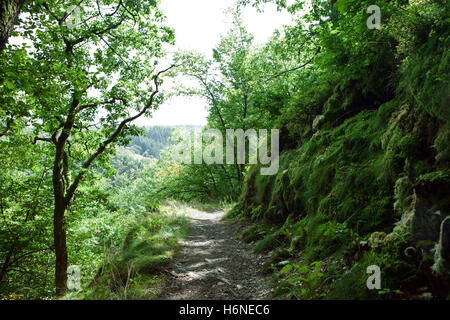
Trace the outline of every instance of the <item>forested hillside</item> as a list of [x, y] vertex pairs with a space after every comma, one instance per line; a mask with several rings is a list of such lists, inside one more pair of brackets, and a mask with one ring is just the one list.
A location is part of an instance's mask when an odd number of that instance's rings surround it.
[[[233, 24], [214, 49], [211, 59], [195, 51], [181, 51], [169, 57], [163, 49], [177, 40], [158, 8], [158, 1], [99, 1], [109, 8], [97, 6], [98, 0], [82, 3], [83, 17], [75, 29], [66, 23], [66, 9], [77, 1], [26, 1], [12, 31], [0, 27], [1, 36], [22, 39], [0, 47], [0, 289], [1, 299], [46, 299], [60, 297], [79, 299], [153, 299], [176, 294], [175, 286], [168, 287], [164, 267], [177, 257], [180, 238], [189, 236], [189, 226], [197, 213], [204, 224], [193, 224], [191, 234], [234, 245], [229, 237], [248, 243], [256, 255], [263, 260], [264, 276], [273, 288], [270, 295], [251, 292], [253, 297], [290, 299], [449, 299], [450, 295], [450, 140], [449, 77], [450, 3], [443, 0], [404, 0], [392, 1], [346, 0], [328, 1], [240, 0], [229, 12]], [[225, 136], [227, 129], [279, 129], [279, 169], [275, 175], [261, 175], [262, 164], [238, 163], [180, 163], [176, 157], [186, 131], [161, 127], [139, 128], [132, 123], [139, 118], [151, 115], [169, 95], [201, 96], [208, 102], [208, 124], [196, 131], [215, 130]], [[243, 6], [262, 6], [271, 1], [291, 14], [295, 22], [277, 31], [267, 43], [257, 46], [242, 19]], [[82, 288], [67, 295], [68, 266], [82, 265]], [[202, 218], [203, 213], [230, 206], [224, 221], [238, 233], [229, 235], [217, 219]], [[375, 289], [367, 287], [368, 269], [374, 266], [381, 271], [381, 283]], [[166, 93], [164, 78], [191, 79]], [[374, 4], [380, 9], [379, 25], [369, 9]], [[220, 239], [209, 230], [220, 230], [228, 239]], [[221, 286], [231, 285], [222, 275]]]
[[171, 135], [174, 128], [166, 127], [158, 127], [144, 127], [145, 133], [143, 136], [132, 137], [130, 144], [126, 147], [133, 152], [142, 156], [147, 157], [159, 158], [161, 150], [168, 146], [170, 142], [169, 139]]

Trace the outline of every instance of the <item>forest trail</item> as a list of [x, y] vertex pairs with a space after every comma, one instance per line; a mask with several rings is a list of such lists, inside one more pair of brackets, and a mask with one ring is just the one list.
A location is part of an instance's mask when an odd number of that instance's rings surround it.
[[235, 239], [239, 226], [234, 223], [227, 223], [220, 220], [225, 215], [225, 211], [215, 211], [211, 212], [192, 210], [185, 214], [193, 221], [188, 237], [180, 243], [180, 250], [174, 260], [167, 266], [163, 275], [165, 286], [159, 299], [164, 300], [215, 300], [219, 299], [228, 300], [259, 300], [267, 298], [271, 292], [269, 281], [262, 273], [264, 257], [255, 255], [251, 245]]

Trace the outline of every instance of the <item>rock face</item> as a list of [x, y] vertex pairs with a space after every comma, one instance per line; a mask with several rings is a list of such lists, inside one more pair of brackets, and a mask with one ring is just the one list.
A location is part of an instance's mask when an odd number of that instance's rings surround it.
[[411, 231], [413, 238], [415, 242], [422, 241], [430, 241], [437, 242], [439, 239], [441, 221], [442, 221], [441, 213], [438, 211], [435, 212], [429, 209], [430, 207], [423, 198], [417, 198], [415, 206], [415, 212], [412, 221]]
[[450, 277], [450, 217], [447, 217], [442, 223], [441, 225], [439, 242], [437, 245], [435, 257], [435, 263], [433, 267], [433, 271], [439, 276]]
[[441, 250], [440, 252], [442, 257], [446, 259], [448, 261], [450, 261], [450, 217], [447, 217], [443, 222], [441, 226], [441, 230], [440, 241]]

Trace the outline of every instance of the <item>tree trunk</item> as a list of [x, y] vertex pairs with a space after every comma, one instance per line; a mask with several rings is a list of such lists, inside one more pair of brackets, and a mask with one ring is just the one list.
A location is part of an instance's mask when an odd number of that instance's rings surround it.
[[154, 77], [154, 81], [156, 88], [152, 93], [149, 100], [146, 105], [137, 115], [127, 118], [120, 123], [112, 135], [104, 141], [82, 166], [82, 170], [78, 174], [72, 183], [71, 181], [68, 157], [65, 150], [65, 147], [75, 123], [77, 114], [83, 109], [79, 107], [82, 93], [74, 92], [73, 99], [66, 121], [58, 138], [56, 139], [59, 129], [53, 134], [52, 139], [56, 147], [52, 176], [54, 200], [54, 238], [55, 256], [56, 260], [55, 265], [55, 276], [56, 296], [63, 296], [67, 289], [67, 279], [68, 257], [66, 238], [66, 222], [65, 215], [73, 200], [74, 195], [80, 183], [84, 176], [84, 170], [89, 169], [94, 160], [107, 149], [107, 147], [117, 139], [129, 123], [144, 115], [146, 111], [152, 107], [154, 98], [159, 91], [158, 80], [158, 76], [174, 67], [173, 65], [165, 70], [161, 71]]
[[7, 0], [1, 2], [0, 7], [0, 52], [4, 47], [9, 37], [10, 36], [14, 26], [14, 24], [19, 14], [25, 0]]
[[10, 262], [15, 250], [16, 242], [15, 240], [14, 242], [11, 246], [9, 251], [3, 264], [0, 274], [0, 285], [2, 282], [4, 277], [6, 276], [9, 265]]
[[64, 199], [55, 199], [54, 220], [54, 240], [56, 261], [55, 268], [55, 275], [56, 295], [61, 296], [65, 293], [67, 286], [67, 277], [68, 257], [66, 243], [66, 231], [65, 214], [66, 208], [64, 203]]
[[65, 133], [61, 134], [60, 139], [57, 145], [56, 155], [54, 164], [52, 181], [53, 179], [54, 205], [54, 230], [55, 262], [55, 276], [56, 296], [62, 296], [66, 292], [67, 284], [67, 278], [68, 256], [66, 244], [66, 224], [65, 215], [68, 205], [65, 195], [65, 190], [63, 170], [64, 146], [65, 140], [69, 133], [66, 131]]

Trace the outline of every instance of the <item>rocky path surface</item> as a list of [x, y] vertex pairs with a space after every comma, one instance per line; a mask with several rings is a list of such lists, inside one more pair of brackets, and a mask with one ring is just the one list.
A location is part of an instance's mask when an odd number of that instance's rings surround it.
[[251, 299], [258, 300], [268, 298], [271, 292], [269, 281], [263, 274], [262, 270], [264, 258], [253, 253], [252, 246], [241, 241], [235, 240], [237, 225], [220, 221], [225, 211], [206, 212], [202, 211], [192, 210], [186, 213], [192, 220], [192, 225], [188, 238], [181, 242], [179, 252], [172, 263], [166, 267], [162, 276], [165, 282], [165, 286], [159, 299], [164, 300], [214, 300], [218, 299], [231, 300], [242, 300]]

